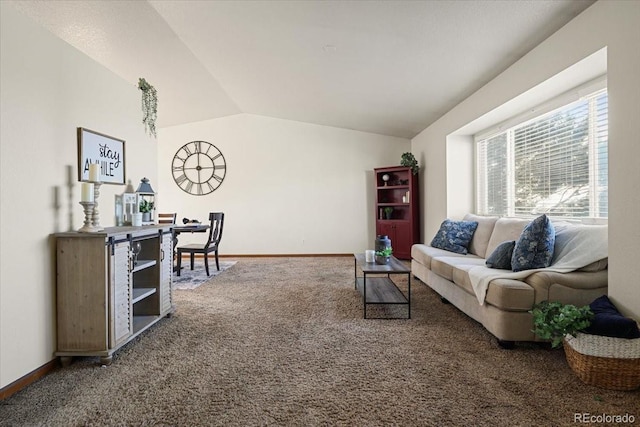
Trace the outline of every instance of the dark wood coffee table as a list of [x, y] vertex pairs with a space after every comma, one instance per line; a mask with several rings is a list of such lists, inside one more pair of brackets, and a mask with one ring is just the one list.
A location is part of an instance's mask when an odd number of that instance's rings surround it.
[[[384, 265], [373, 263], [367, 263], [365, 259], [365, 253], [354, 254], [354, 267], [355, 289], [359, 290], [363, 298], [363, 310], [364, 318], [367, 319], [367, 305], [377, 305], [381, 304], [390, 305], [407, 305], [407, 318], [410, 319], [411, 315], [410, 309], [411, 273], [411, 269], [394, 257], [390, 257], [389, 263]], [[390, 276], [398, 274], [407, 274], [407, 294], [405, 295], [399, 287], [394, 282]], [[358, 267], [362, 271], [363, 277], [358, 277]]]

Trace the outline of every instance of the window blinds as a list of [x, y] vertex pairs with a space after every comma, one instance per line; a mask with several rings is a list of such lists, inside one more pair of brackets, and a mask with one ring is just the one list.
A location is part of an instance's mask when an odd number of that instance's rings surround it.
[[500, 133], [477, 140], [477, 204], [479, 213], [487, 215], [528, 216], [546, 213], [551, 216], [606, 218], [608, 201], [608, 171], [607, 167], [608, 139], [608, 109], [606, 89], [602, 89], [560, 108], [512, 127]]

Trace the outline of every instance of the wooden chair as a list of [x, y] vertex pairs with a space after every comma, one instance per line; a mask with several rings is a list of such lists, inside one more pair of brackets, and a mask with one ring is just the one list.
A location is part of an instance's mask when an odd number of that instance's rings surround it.
[[218, 249], [222, 235], [224, 219], [224, 213], [220, 212], [213, 212], [209, 214], [210, 225], [209, 236], [207, 241], [204, 245], [200, 244], [191, 244], [183, 246], [177, 248], [177, 275], [180, 276], [182, 255], [184, 253], [190, 253], [190, 265], [192, 271], [194, 268], [194, 256], [196, 253], [204, 255], [205, 269], [208, 277], [209, 275], [208, 254], [214, 251], [217, 270], [220, 270], [219, 266]]
[[177, 213], [159, 213], [158, 216], [158, 224], [175, 224], [176, 221]]

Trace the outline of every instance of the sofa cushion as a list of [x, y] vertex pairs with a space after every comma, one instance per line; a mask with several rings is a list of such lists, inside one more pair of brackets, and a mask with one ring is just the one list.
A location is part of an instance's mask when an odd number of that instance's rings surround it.
[[[519, 280], [509, 279], [495, 279], [490, 282], [485, 300], [485, 304], [491, 305], [502, 310], [515, 311], [521, 311], [525, 312], [530, 310], [535, 301], [535, 292], [533, 288], [527, 284]], [[454, 265], [452, 274], [454, 283], [463, 289], [469, 294], [473, 296], [474, 301], [477, 305], [477, 301], [468, 272], [474, 265]]]
[[466, 257], [437, 257], [432, 259], [431, 266], [431, 270], [438, 275], [448, 280], [453, 281], [453, 271], [455, 267], [462, 266], [470, 267], [473, 266], [484, 265], [484, 259], [473, 255], [469, 255]]
[[468, 214], [462, 219], [465, 221], [474, 221], [478, 223], [477, 229], [474, 233], [468, 249], [469, 253], [477, 255], [485, 259], [488, 254], [487, 249], [488, 243], [495, 226], [498, 217], [481, 216], [472, 214]]
[[439, 230], [436, 234], [431, 242], [431, 246], [456, 253], [464, 254], [468, 254], [468, 247], [475, 231], [478, 225], [478, 222], [472, 221], [454, 221], [447, 219], [442, 222]]
[[465, 258], [471, 255], [457, 254], [452, 252], [437, 248], [432, 247], [425, 244], [413, 244], [411, 251], [411, 257], [418, 262], [431, 270], [431, 262], [433, 258], [446, 256], [447, 257], [460, 257]]
[[486, 262], [487, 267], [491, 268], [500, 269], [511, 270], [511, 262], [513, 251], [515, 247], [516, 242], [512, 240], [501, 243], [487, 259]]
[[555, 230], [553, 225], [546, 215], [541, 215], [525, 227], [521, 235], [517, 241], [513, 253], [511, 263], [512, 270], [516, 272], [525, 270], [549, 267], [553, 258], [553, 253], [555, 241]]
[[622, 315], [610, 300], [607, 295], [603, 295], [595, 300], [589, 305], [594, 315], [590, 326], [584, 331], [590, 334], [629, 339], [640, 338], [640, 331], [635, 321]]
[[491, 237], [487, 246], [486, 254], [491, 254], [496, 249], [498, 245], [505, 241], [516, 240], [519, 238], [523, 230], [530, 221], [522, 218], [508, 218], [501, 218], [496, 221]]

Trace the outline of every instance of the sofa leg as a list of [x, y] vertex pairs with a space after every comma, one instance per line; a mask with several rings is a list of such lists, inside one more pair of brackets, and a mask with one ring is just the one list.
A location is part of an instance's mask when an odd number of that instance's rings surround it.
[[498, 345], [503, 349], [510, 350], [515, 348], [515, 343], [514, 341], [502, 340], [498, 339]]
[[450, 301], [445, 298], [441, 296], [440, 299], [443, 304], [451, 304]]

